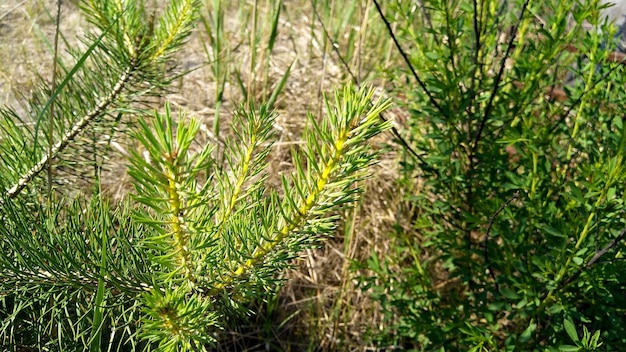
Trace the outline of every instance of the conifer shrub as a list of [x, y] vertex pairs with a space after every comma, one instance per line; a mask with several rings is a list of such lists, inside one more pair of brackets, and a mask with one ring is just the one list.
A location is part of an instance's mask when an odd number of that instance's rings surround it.
[[[302, 133], [303, 145], [292, 152], [294, 171], [281, 176], [282, 187], [274, 190], [267, 185], [267, 157], [271, 153], [276, 114], [265, 103], [243, 105], [234, 116], [231, 135], [221, 147], [197, 142], [201, 123], [166, 104], [162, 112], [150, 110], [149, 103], [166, 92], [177, 75], [175, 56], [195, 25], [197, 0], [171, 0], [160, 13], [148, 10], [143, 1], [81, 1], [82, 9], [92, 28], [83, 41], [87, 50], [72, 49], [73, 62], [58, 59], [59, 81], [45, 84], [34, 94], [25, 117], [8, 107], [0, 109], [0, 342], [3, 350], [110, 351], [196, 351], [209, 349], [230, 317], [251, 313], [244, 303], [262, 297], [281, 283], [279, 275], [303, 249], [312, 248], [335, 228], [338, 216], [334, 209], [351, 206], [361, 193], [360, 181], [367, 177], [377, 155], [367, 142], [391, 126], [378, 115], [390, 105], [388, 100], [373, 99], [373, 89], [346, 87], [325, 98], [325, 117], [309, 115], [308, 128]], [[125, 160], [134, 189], [130, 197], [115, 205], [99, 187], [114, 143], [122, 135], [136, 143]], [[60, 183], [68, 172], [88, 181], [88, 188]]]

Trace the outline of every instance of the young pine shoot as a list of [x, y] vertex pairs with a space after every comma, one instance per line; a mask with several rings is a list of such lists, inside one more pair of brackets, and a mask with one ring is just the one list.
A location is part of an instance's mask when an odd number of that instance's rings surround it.
[[321, 123], [310, 115], [311, 128], [304, 132], [305, 148], [293, 152], [295, 170], [290, 176], [282, 176], [282, 191], [265, 187], [267, 158], [271, 148], [275, 115], [264, 106], [241, 109], [236, 115], [234, 137], [227, 142], [225, 168], [218, 168], [210, 145], [198, 146], [194, 142], [201, 125], [197, 120], [181, 117], [177, 124], [168, 105], [164, 114], [156, 113], [151, 123], [141, 120], [135, 136], [145, 149], [144, 153], [135, 152], [131, 157], [130, 174], [133, 178], [136, 191], [135, 199], [146, 206], [145, 210], [135, 213], [134, 220], [150, 227], [140, 246], [152, 262], [152, 284], [142, 300], [144, 305], [143, 336], [168, 351], [197, 350], [212, 340], [211, 327], [219, 327], [220, 314], [235, 314], [247, 300], [257, 297], [278, 283], [277, 275], [304, 249], [315, 245], [321, 236], [331, 234], [338, 219], [332, 210], [354, 203], [360, 191], [359, 181], [367, 177], [376, 155], [367, 143], [369, 139], [389, 128], [390, 124], [379, 119], [379, 113], [388, 107], [389, 102], [381, 100], [371, 103], [372, 90], [355, 91], [349, 87], [335, 94], [334, 102], [325, 99], [327, 116]]

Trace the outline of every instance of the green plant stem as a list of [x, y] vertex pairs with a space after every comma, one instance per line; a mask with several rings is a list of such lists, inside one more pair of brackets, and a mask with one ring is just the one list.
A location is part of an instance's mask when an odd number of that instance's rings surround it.
[[257, 136], [256, 132], [259, 130], [256, 127], [252, 130], [256, 131], [250, 135], [250, 141], [247, 146], [246, 150], [243, 155], [243, 159], [241, 163], [241, 170], [238, 175], [234, 186], [224, 213], [220, 216], [218, 229], [213, 236], [214, 240], [220, 237], [224, 227], [222, 225], [228, 221], [235, 207], [240, 196], [244, 184], [248, 178], [253, 155], [257, 141]]
[[177, 157], [175, 156], [166, 157], [173, 167], [174, 172], [170, 171], [165, 174], [168, 180], [169, 187], [168, 187], [171, 223], [174, 239], [176, 252], [182, 269], [184, 278], [189, 282], [190, 288], [195, 285], [196, 279], [194, 274], [189, 246], [189, 235], [186, 229], [184, 217], [182, 215], [184, 211], [179, 193], [178, 186], [181, 182], [175, 161]]
[[316, 205], [320, 195], [329, 181], [332, 172], [341, 159], [343, 155], [345, 145], [348, 140], [348, 130], [344, 129], [339, 134], [334, 146], [334, 151], [328, 160], [323, 163], [322, 171], [312, 192], [308, 194], [307, 198], [299, 205], [297, 213], [290, 220], [284, 220], [285, 224], [274, 234], [272, 239], [266, 243], [256, 248], [250, 259], [240, 264], [225, 280], [218, 284], [210, 291], [209, 295], [213, 296], [226, 287], [230, 285], [239, 277], [244, 275], [259, 262], [278, 245], [293, 232], [303, 225], [310, 214], [311, 209]]
[[[57, 81], [58, 61], [59, 55], [58, 48], [60, 29], [61, 5], [61, 0], [57, 0], [57, 9], [55, 25], [54, 50], [52, 70], [51, 91], [54, 92], [57, 88]], [[49, 116], [48, 137], [48, 155], [52, 155], [52, 151], [54, 127], [54, 117], [55, 111], [54, 109], [55, 105], [54, 100], [50, 106]], [[52, 163], [51, 161], [47, 163], [47, 182], [48, 200], [51, 200], [52, 190]]]
[[[577, 136], [582, 118], [581, 116], [588, 102], [589, 95], [585, 94], [576, 112], [573, 129], [570, 137], [572, 141]], [[593, 79], [596, 73], [596, 67], [595, 63], [597, 62], [595, 59], [597, 55], [596, 49], [595, 49], [588, 53], [587, 55], [590, 62], [595, 64], [589, 66], [589, 71], [585, 80], [585, 89], [593, 89]], [[566, 160], [570, 160], [572, 156], [573, 145], [569, 142], [566, 156]], [[593, 41], [592, 48], [596, 48], [600, 47], [599, 38], [597, 35], [593, 37]], [[566, 175], [569, 165], [564, 165], [563, 175]]]
[[[178, 40], [179, 35], [189, 20], [189, 16], [180, 16], [173, 23], [169, 23], [167, 34], [164, 38], [160, 38], [157, 46], [152, 53], [149, 60], [154, 61], [164, 56], [175, 41]], [[193, 13], [193, 9], [194, 1], [187, 0], [185, 1], [180, 1], [184, 4], [182, 9], [178, 12], [184, 14]], [[172, 7], [175, 1], [168, 4]], [[128, 39], [130, 44], [133, 42]]]
[[[590, 232], [596, 212], [590, 212], [584, 227], [579, 236], [574, 248], [571, 250], [565, 263], [560, 269], [555, 278], [556, 286], [554, 289], [550, 290], [536, 311], [542, 310], [541, 309], [552, 300], [554, 292], [562, 287], [560, 284], [563, 280], [571, 263]], [[609, 189], [613, 184], [616, 170], [621, 166], [621, 157], [620, 157], [605, 184], [599, 196], [594, 205], [594, 209], [598, 209], [602, 203], [606, 198], [607, 193]]]

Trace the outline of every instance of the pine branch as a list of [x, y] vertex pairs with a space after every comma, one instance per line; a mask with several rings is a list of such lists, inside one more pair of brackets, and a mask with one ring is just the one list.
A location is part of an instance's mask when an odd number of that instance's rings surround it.
[[165, 279], [171, 279], [182, 273], [182, 277], [192, 289], [197, 281], [192, 255], [192, 235], [196, 226], [192, 213], [195, 205], [206, 201], [209, 188], [201, 187], [201, 191], [197, 192], [198, 186], [197, 179], [198, 173], [214, 163], [210, 155], [212, 149], [207, 146], [198, 154], [191, 155], [189, 149], [201, 125], [194, 119], [185, 124], [174, 124], [170, 106], [166, 104], [164, 115], [156, 113], [151, 125], [142, 120], [139, 121], [140, 129], [135, 135], [136, 139], [142, 143], [149, 155], [147, 160], [136, 152], [132, 152], [130, 174], [136, 180], [135, 187], [137, 193], [136, 200], [156, 210], [156, 214], [137, 214], [134, 218], [138, 221], [146, 224], [157, 230], [158, 236], [146, 239], [148, 245], [159, 253], [153, 258], [170, 270], [163, 273]]
[[[145, 10], [136, 1], [122, 2], [84, 2], [82, 6], [90, 22], [99, 28], [100, 33], [97, 37], [91, 32], [86, 36], [89, 46], [88, 50], [77, 56], [77, 61], [71, 70], [66, 70], [66, 64], [61, 62], [59, 67], [65, 69], [65, 78], [57, 88], [51, 91], [44, 87], [41, 92], [35, 92], [31, 106], [35, 126], [23, 126], [31, 130], [26, 145], [11, 161], [15, 164], [29, 167], [25, 170], [7, 179], [14, 180], [2, 194], [0, 206], [8, 199], [15, 198], [36, 179], [51, 161], [63, 159], [67, 154], [75, 153], [69, 160], [77, 160], [76, 156], [85, 150], [91, 153], [107, 153], [108, 149], [98, 148], [97, 126], [115, 125], [127, 123], [116, 111], [127, 111], [130, 104], [146, 94], [160, 94], [169, 82], [173, 67], [163, 69], [162, 64], [171, 60], [173, 54], [182, 45], [192, 29], [196, 15], [195, 11], [197, 0], [173, 1], [166, 9], [156, 29], [153, 25], [154, 17], [146, 20]], [[52, 133], [40, 129], [40, 124], [45, 122], [45, 116], [54, 103], [55, 118]], [[3, 139], [7, 140], [20, 135], [18, 131], [8, 129], [5, 136], [0, 135], [0, 151], [11, 148], [10, 143], [2, 143]], [[87, 128], [96, 128], [89, 141], [82, 136]], [[93, 144], [93, 148], [85, 148], [85, 143]], [[17, 167], [9, 165], [8, 169], [17, 171]], [[45, 146], [46, 141], [54, 141], [52, 145]], [[95, 162], [95, 156], [85, 159]], [[114, 128], [107, 131], [114, 132], [118, 129]], [[12, 114], [4, 114], [8, 119]], [[113, 114], [116, 118], [108, 118]]]
[[[150, 207], [150, 211], [135, 214], [134, 220], [152, 227], [154, 235], [146, 237], [144, 248], [149, 249], [154, 264], [155, 288], [144, 297], [145, 309], [143, 337], [158, 344], [162, 350], [192, 350], [210, 340], [207, 327], [218, 326], [218, 312], [236, 313], [238, 304], [257, 295], [275, 282], [279, 270], [290, 265], [290, 260], [334, 229], [337, 218], [332, 212], [335, 208], [350, 206], [359, 196], [358, 182], [369, 176], [368, 168], [375, 163], [376, 153], [371, 151], [367, 141], [391, 127], [378, 116], [390, 103], [380, 100], [371, 105], [372, 90], [354, 91], [351, 86], [335, 94], [334, 105], [326, 98], [327, 117], [320, 124], [310, 115], [311, 129], [304, 132], [307, 148], [293, 152], [296, 170], [290, 179], [283, 177], [283, 200], [279, 199], [278, 192], [264, 188], [266, 158], [269, 152], [268, 144], [275, 116], [265, 105], [237, 113], [234, 139], [227, 141], [226, 170], [216, 170], [209, 146], [204, 146], [194, 155], [189, 148], [199, 130], [199, 122], [181, 116], [177, 123], [167, 105], [164, 114], [155, 113], [152, 125], [140, 120], [140, 128], [134, 135], [147, 151], [147, 157], [132, 152], [130, 173], [133, 178], [137, 194], [134, 199]], [[200, 170], [210, 173], [201, 181]]]
[[274, 251], [283, 246], [290, 247], [292, 251], [298, 249], [297, 243], [307, 236], [318, 236], [332, 230], [334, 218], [327, 213], [336, 206], [347, 205], [356, 199], [357, 190], [351, 190], [352, 185], [367, 176], [366, 167], [370, 167], [374, 160], [374, 155], [367, 152], [365, 142], [377, 134], [389, 128], [389, 124], [378, 119], [379, 113], [389, 106], [389, 102], [379, 100], [370, 107], [371, 90], [361, 90], [355, 94], [350, 86], [341, 93], [336, 92], [335, 99], [336, 109], [330, 106], [325, 99], [329, 122], [319, 126], [315, 120], [311, 118], [312, 129], [305, 134], [308, 147], [304, 154], [307, 158], [308, 172], [304, 170], [303, 163], [296, 161], [297, 175], [290, 184], [287, 179], [283, 179], [285, 198], [280, 208], [283, 217], [275, 230], [271, 231], [265, 236], [259, 236], [255, 250], [229, 274], [213, 287], [209, 292], [209, 296], [217, 295], [221, 290], [232, 285], [239, 279], [258, 266]]
[[[172, 1], [157, 20], [156, 14], [148, 19], [139, 1], [83, 1], [88, 19], [101, 33], [90, 35], [90, 50], [78, 56], [74, 66], [58, 63], [65, 78], [54, 91], [43, 90], [33, 96], [34, 119], [21, 118], [7, 110], [0, 121], [0, 167], [2, 187], [0, 241], [0, 295], [12, 297], [17, 304], [9, 322], [0, 326], [0, 334], [13, 337], [10, 327], [20, 324], [21, 316], [40, 310], [46, 312], [28, 320], [41, 341], [52, 341], [52, 331], [59, 331], [54, 347], [73, 351], [86, 346], [96, 349], [106, 333], [102, 330], [111, 322], [111, 329], [123, 329], [124, 342], [134, 346], [140, 336], [148, 347], [166, 351], [201, 350], [214, 341], [209, 329], [220, 327], [223, 314], [236, 313], [238, 305], [278, 283], [277, 276], [303, 249], [311, 247], [335, 228], [338, 217], [333, 211], [357, 201], [360, 191], [359, 182], [368, 176], [377, 154], [368, 145], [370, 139], [391, 127], [378, 117], [390, 102], [379, 100], [372, 104], [373, 90], [348, 88], [336, 93], [334, 101], [325, 98], [327, 115], [320, 123], [310, 115], [310, 129], [304, 132], [306, 147], [293, 153], [295, 172], [289, 177], [283, 177], [283, 190], [266, 189], [267, 167], [276, 115], [265, 105], [243, 107], [235, 117], [234, 138], [228, 140], [223, 156], [226, 162], [217, 169], [212, 146], [195, 144], [201, 123], [178, 113], [177, 122], [169, 106], [147, 119], [140, 113], [133, 137], [145, 147], [146, 155], [133, 151], [128, 159], [135, 190], [134, 200], [145, 208], [125, 204], [113, 209], [97, 195], [85, 206], [80, 199], [74, 202], [40, 202], [36, 192], [24, 192], [54, 159], [55, 165], [81, 145], [83, 136], [92, 127], [91, 144], [101, 139], [97, 131], [125, 121], [123, 116], [144, 93], [158, 94], [169, 83], [171, 55], [181, 46], [192, 28], [197, 1]], [[51, 105], [55, 106], [55, 120], [42, 120]], [[40, 123], [53, 121], [52, 133], [41, 130]], [[94, 164], [101, 151], [90, 147]]]
[[[113, 140], [117, 125], [129, 123], [128, 112], [143, 112], [132, 108], [143, 96], [161, 94], [173, 78], [175, 66], [171, 64], [172, 56], [185, 41], [193, 27], [197, 0], [172, 1], [154, 28], [154, 16], [146, 16], [142, 2], [130, 1], [83, 1], [81, 5], [90, 23], [96, 27], [84, 37], [88, 49], [83, 52], [70, 49], [75, 64], [58, 60], [60, 82], [54, 90], [42, 83], [42, 88], [33, 93], [28, 110], [31, 116], [19, 116], [10, 109], [0, 111], [0, 274], [0, 308], [4, 318], [0, 327], [0, 341], [19, 346], [22, 334], [36, 334], [39, 349], [51, 347], [55, 350], [82, 350], [90, 346], [94, 349], [105, 335], [99, 330], [105, 327], [111, 335], [111, 344], [138, 346], [137, 317], [144, 295], [168, 295], [169, 289], [160, 285], [152, 271], [160, 266], [151, 259], [152, 249], [136, 246], [146, 238], [157, 238], [159, 233], [155, 228], [130, 220], [131, 204], [113, 209], [96, 198], [85, 208], [80, 194], [75, 203], [54, 199], [42, 203], [34, 184], [48, 165], [63, 167], [65, 160], [76, 161], [86, 150], [97, 169], [98, 157], [105, 157], [108, 150], [97, 147], [100, 140]], [[179, 251], [190, 253], [184, 237], [189, 238], [185, 222], [178, 223]], [[175, 207], [190, 198], [183, 194], [176, 194], [181, 198], [171, 197], [170, 202]], [[191, 157], [191, 170], [205, 168], [206, 164]], [[177, 185], [177, 179], [171, 178], [169, 184], [173, 190]], [[189, 203], [191, 207], [199, 206], [196, 198]], [[210, 157], [210, 150], [199, 159]]]
[[[219, 177], [220, 188], [223, 193], [220, 197], [224, 201], [216, 215], [217, 229], [213, 235], [214, 240], [219, 238], [226, 224], [242, 201], [252, 193], [261, 187], [264, 176], [247, 187], [244, 186], [251, 179], [260, 174], [267, 165], [265, 161], [272, 145], [266, 142], [273, 137], [272, 129], [277, 114], [268, 111], [268, 107], [262, 104], [256, 112], [254, 105], [250, 105], [248, 110], [241, 109], [235, 114], [234, 124], [242, 127], [242, 131], [234, 130], [236, 138], [226, 142], [231, 154], [226, 157], [232, 170], [225, 170]], [[240, 160], [232, 160], [236, 157]]]
[[[70, 144], [94, 119], [102, 114], [110, 104], [112, 104], [122, 91], [130, 78], [130, 74], [133, 69], [133, 64], [125, 70], [125, 71], [113, 88], [111, 94], [105, 98], [91, 111], [77, 122], [50, 150], [50, 154], [46, 155], [38, 162], [10, 188], [5, 192], [5, 199], [14, 199], [28, 184], [31, 181], [43, 171], [50, 160], [55, 158], [66, 148], [70, 145]], [[4, 199], [0, 199], [0, 206], [4, 203]]]
[[[88, 335], [93, 326], [81, 316], [89, 317], [96, 307], [90, 304], [96, 297], [98, 284], [101, 279], [107, 298], [106, 307], [102, 313], [110, 329], [118, 328], [122, 330], [130, 325], [138, 313], [137, 299], [147, 291], [154, 292], [150, 275], [150, 263], [142, 259], [143, 254], [136, 247], [137, 240], [146, 233], [146, 229], [129, 221], [128, 204], [119, 208], [112, 208], [105, 202], [95, 198], [87, 204], [79, 199], [68, 204], [62, 201], [51, 207], [32, 200], [6, 201], [1, 214], [3, 224], [0, 229], [0, 294], [6, 299], [0, 303], [0, 311], [15, 310], [22, 313], [11, 316], [4, 315], [0, 333], [0, 339], [5, 342], [1, 335], [12, 335], [11, 327], [34, 333], [27, 327], [48, 324], [53, 325], [54, 336], [62, 336], [64, 341], [79, 341], [78, 335]], [[77, 346], [64, 348], [60, 346], [54, 350], [84, 350]], [[40, 330], [38, 339], [44, 342], [50, 337]], [[36, 312], [29, 324], [24, 321], [24, 316]], [[102, 262], [102, 253], [106, 253], [106, 261]], [[66, 326], [69, 321], [73, 327]], [[55, 214], [49, 217], [45, 214]]]

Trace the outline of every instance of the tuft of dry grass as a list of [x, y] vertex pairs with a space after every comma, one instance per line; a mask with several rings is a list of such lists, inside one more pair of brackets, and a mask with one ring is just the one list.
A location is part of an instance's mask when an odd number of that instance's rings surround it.
[[[51, 76], [53, 51], [55, 0], [38, 1], [28, 0], [9, 0], [0, 3], [0, 104], [12, 106], [23, 112], [20, 102], [29, 98], [29, 94], [37, 84], [37, 73], [48, 80]], [[75, 43], [80, 30], [85, 25], [79, 13], [75, 9], [64, 12], [61, 27], [62, 32], [71, 43]]]
[[[175, 108], [183, 109], [203, 122], [199, 143], [222, 143], [229, 134], [229, 118], [245, 97], [232, 74], [225, 80], [219, 136], [213, 131], [216, 115], [216, 78], [209, 67], [215, 59], [227, 59], [232, 67], [238, 68], [243, 82], [257, 82], [256, 87], [276, 87], [291, 65], [289, 77], [275, 104], [279, 116], [274, 126], [277, 137], [269, 161], [269, 185], [279, 187], [279, 174], [292, 170], [290, 151], [300, 143], [299, 135], [306, 124], [307, 111], [322, 119], [322, 94], [349, 80], [346, 68], [332, 49], [334, 44], [345, 55], [346, 63], [361, 79], [376, 82], [376, 72], [395, 62], [388, 43], [384, 43], [369, 1], [296, 0], [283, 3], [274, 48], [257, 69], [250, 69], [251, 52], [255, 49], [248, 40], [252, 29], [251, 14], [256, 2], [259, 20], [266, 19], [273, 1], [232, 1], [225, 5], [224, 34], [230, 55], [220, 58], [206, 56], [207, 33], [200, 25], [178, 56], [181, 70], [190, 72], [181, 77], [170, 93], [154, 104], [157, 109], [167, 100]], [[379, 136], [376, 142], [385, 151], [373, 177], [366, 181], [366, 191], [361, 202], [343, 214], [344, 220], [333, 237], [321, 243], [319, 248], [308, 251], [284, 276], [285, 284], [269, 302], [257, 302], [250, 306], [259, 313], [241, 323], [240, 331], [224, 332], [219, 350], [331, 350], [352, 351], [375, 350], [367, 338], [367, 332], [384, 329], [385, 323], [376, 302], [357, 288], [359, 275], [371, 275], [367, 272], [351, 270], [351, 262], [365, 262], [372, 252], [384, 255], [393, 245], [389, 235], [395, 226], [411, 227], [398, 219], [406, 219], [403, 198], [398, 190], [399, 158], [391, 135]], [[51, 76], [52, 58], [51, 42], [53, 37], [55, 0], [7, 0], [0, 5], [0, 103], [16, 107], [23, 93], [25, 99], [37, 83], [36, 72], [45, 79]], [[116, 200], [123, 199], [131, 189], [123, 157], [127, 149], [136, 147], [121, 138], [113, 144], [119, 155], [110, 160], [107, 173], [102, 177], [103, 187]], [[61, 28], [64, 36], [73, 43], [85, 24], [75, 4], [63, 2]], [[253, 91], [256, 102], [267, 94], [261, 88]], [[337, 39], [337, 43], [330, 43], [327, 34]], [[354, 9], [350, 14], [343, 13], [344, 8]], [[313, 10], [312, 3], [317, 6], [319, 18]], [[402, 111], [395, 111], [395, 115], [402, 117]], [[258, 75], [265, 69], [268, 74]]]

